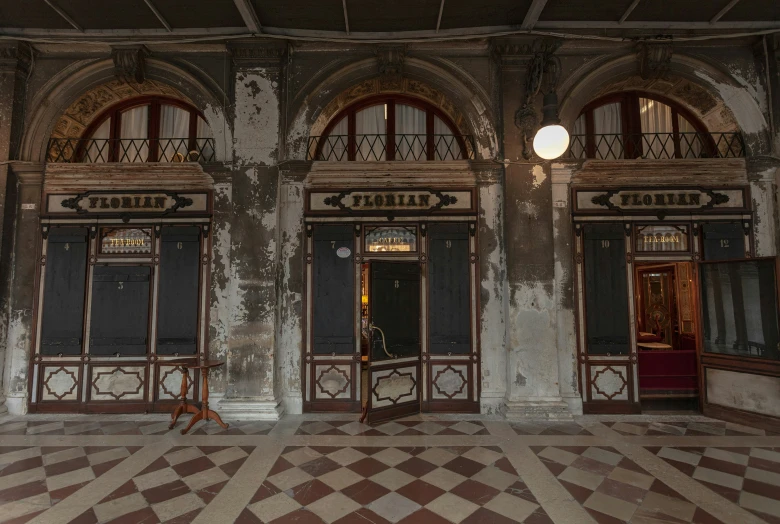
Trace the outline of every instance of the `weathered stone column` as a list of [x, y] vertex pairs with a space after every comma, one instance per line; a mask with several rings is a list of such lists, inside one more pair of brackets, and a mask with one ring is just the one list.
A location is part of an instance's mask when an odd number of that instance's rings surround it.
[[16, 219], [6, 221], [4, 229], [8, 256], [3, 256], [2, 274], [4, 282], [10, 283], [7, 289], [7, 318], [3, 319], [6, 324], [7, 335], [5, 339], [6, 359], [4, 373], [5, 390], [7, 395], [6, 402], [9, 411], [14, 414], [24, 414], [27, 408], [29, 365], [33, 329], [34, 282], [37, 264], [37, 252], [40, 224], [39, 220], [43, 172], [42, 165], [12, 164], [12, 170], [7, 201], [9, 206], [13, 206]]
[[571, 413], [577, 415], [582, 414], [582, 398], [579, 391], [577, 374], [578, 370], [577, 355], [575, 313], [574, 275], [571, 203], [570, 198], [570, 184], [573, 173], [579, 166], [579, 162], [555, 162], [551, 166], [553, 231], [555, 274], [554, 301], [556, 309], [556, 319], [559, 383], [561, 397], [568, 405]]
[[[208, 353], [210, 359], [225, 360], [227, 356], [230, 327], [230, 289], [231, 243], [232, 195], [232, 173], [229, 166], [214, 165], [203, 168], [214, 179], [214, 209], [212, 223], [212, 232], [211, 283], [209, 303], [209, 344]], [[224, 397], [227, 386], [226, 370], [224, 366], [212, 370], [210, 374], [210, 395], [213, 402], [218, 402]]]
[[507, 389], [506, 374], [507, 358], [506, 335], [506, 258], [504, 234], [504, 212], [503, 167], [493, 162], [475, 162], [470, 163], [476, 175], [479, 193], [480, 214], [478, 224], [479, 281], [480, 303], [481, 382], [480, 409], [483, 414], [502, 413], [505, 409], [505, 400]]
[[[544, 164], [533, 163], [523, 157], [524, 136], [515, 123], [515, 113], [523, 104], [525, 99], [524, 84], [533, 50], [530, 38], [507, 38], [497, 43], [496, 48], [500, 57], [504, 157], [510, 162], [506, 167], [505, 204], [508, 299], [507, 332], [508, 361], [507, 370], [507, 418], [571, 418], [569, 405], [561, 398], [560, 385], [557, 317], [552, 202], [552, 187], [549, 170]], [[541, 115], [540, 107], [535, 107], [536, 114]]]
[[[29, 45], [19, 42], [0, 43], [0, 235], [0, 259], [8, 268], [10, 253], [5, 254], [12, 244], [12, 238], [6, 234], [6, 220], [14, 220], [15, 206], [7, 201], [7, 189], [10, 160], [17, 158], [18, 145], [21, 138], [26, 80], [30, 64], [31, 50]], [[0, 371], [6, 358], [6, 341], [8, 325], [8, 319], [3, 317], [0, 321]], [[0, 311], [7, 312], [10, 281], [3, 278], [0, 282]], [[4, 373], [0, 373], [0, 415], [8, 411], [5, 405], [5, 393], [8, 383], [3, 380]]]
[[277, 343], [275, 355], [276, 367], [276, 396], [281, 399], [285, 413], [302, 414], [303, 397], [301, 379], [301, 368], [303, 333], [303, 319], [302, 300], [304, 291], [303, 286], [303, 226], [304, 192], [303, 181], [310, 169], [312, 163], [301, 161], [286, 161], [280, 167], [279, 228], [279, 255], [277, 271]]
[[240, 44], [231, 48], [234, 66], [235, 108], [234, 133], [234, 165], [232, 175], [232, 211], [230, 235], [229, 331], [227, 349], [227, 388], [218, 408], [228, 417], [263, 419], [277, 419], [282, 409], [274, 390], [277, 294], [276, 289], [276, 269], [279, 250], [278, 239], [278, 149], [280, 130], [279, 76], [284, 47], [272, 42]]
[[780, 161], [770, 158], [764, 157], [749, 160], [747, 166], [754, 218], [755, 257], [769, 257], [777, 255], [779, 227], [777, 202], [778, 188], [778, 176], [780, 176]]

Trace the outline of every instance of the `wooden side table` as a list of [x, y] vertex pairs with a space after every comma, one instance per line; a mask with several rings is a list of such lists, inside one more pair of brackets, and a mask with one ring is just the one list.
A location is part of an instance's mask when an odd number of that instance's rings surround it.
[[[184, 413], [194, 413], [186, 428], [181, 430], [182, 435], [187, 433], [195, 423], [201, 420], [213, 420], [224, 429], [228, 429], [228, 425], [223, 422], [217, 412], [209, 409], [208, 398], [209, 394], [208, 383], [209, 369], [225, 365], [223, 361], [210, 360], [201, 362], [195, 365], [180, 363], [184, 370], [182, 377], [181, 395], [182, 401], [172, 414], [172, 421], [168, 428], [171, 429], [174, 427], [179, 416]], [[202, 395], [202, 404], [200, 409], [193, 405], [187, 403], [186, 396], [188, 388], [187, 385], [188, 369], [200, 369], [203, 378]]]

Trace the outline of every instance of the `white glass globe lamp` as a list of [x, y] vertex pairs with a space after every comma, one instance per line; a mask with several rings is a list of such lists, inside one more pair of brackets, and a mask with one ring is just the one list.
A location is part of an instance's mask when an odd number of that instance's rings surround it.
[[543, 105], [543, 119], [541, 125], [542, 126], [537, 132], [533, 140], [533, 148], [535, 153], [543, 159], [548, 160], [556, 159], [565, 153], [569, 146], [570, 137], [566, 129], [561, 125], [557, 115], [557, 95], [553, 92], [545, 95]]

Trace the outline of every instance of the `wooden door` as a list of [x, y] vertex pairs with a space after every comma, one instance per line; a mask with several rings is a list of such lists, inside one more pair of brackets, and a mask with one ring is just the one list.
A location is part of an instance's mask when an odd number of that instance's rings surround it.
[[776, 431], [780, 430], [780, 336], [778, 322], [778, 272], [776, 258], [757, 258], [752, 259], [703, 262], [699, 264], [701, 362], [702, 406], [704, 414], [749, 424], [762, 423], [773, 427]]
[[472, 275], [473, 265], [470, 259], [471, 240], [468, 223], [433, 223], [428, 225], [427, 280], [427, 321], [428, 347], [423, 359], [426, 387], [423, 404], [424, 411], [478, 412], [478, 366], [479, 362], [472, 325]]
[[420, 325], [420, 265], [414, 262], [372, 262], [370, 268], [370, 327], [371, 333], [369, 353], [368, 389], [369, 393], [367, 417], [369, 424], [420, 412], [420, 380], [421, 348]]
[[157, 354], [164, 355], [193, 355], [197, 353], [198, 331], [200, 244], [200, 228], [196, 226], [163, 226], [162, 231], [160, 249], [160, 279], [158, 299]]
[[82, 355], [85, 296], [85, 285], [87, 270], [88, 228], [57, 227], [51, 229], [48, 239], [48, 248], [46, 254], [46, 269], [44, 281], [44, 300], [41, 308], [42, 320], [40, 347], [40, 354], [48, 356]]
[[356, 344], [355, 322], [356, 308], [356, 273], [360, 267], [356, 262], [354, 225], [349, 224], [313, 225], [311, 237], [307, 241], [307, 292], [309, 336], [304, 358], [304, 379], [306, 384], [305, 411], [360, 411], [360, 404], [358, 398], [360, 380], [359, 371], [359, 348]]
[[636, 338], [633, 332], [634, 305], [630, 295], [632, 274], [627, 268], [632, 256], [630, 243], [624, 225], [619, 223], [597, 223], [578, 226], [579, 277], [578, 286], [580, 329], [579, 352], [581, 385], [583, 389], [583, 408], [586, 413], [634, 413], [639, 411], [636, 369], [637, 358], [635, 344]]

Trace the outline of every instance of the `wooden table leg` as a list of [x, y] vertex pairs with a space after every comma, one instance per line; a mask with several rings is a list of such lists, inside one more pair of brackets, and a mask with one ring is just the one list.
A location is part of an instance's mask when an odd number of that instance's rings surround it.
[[209, 409], [208, 399], [209, 395], [208, 384], [208, 380], [209, 368], [202, 368], [201, 371], [203, 375], [202, 402], [202, 407], [189, 422], [186, 428], [181, 430], [181, 434], [183, 435], [187, 433], [198, 420], [213, 420], [219, 424], [224, 429], [228, 429], [228, 424], [224, 423], [216, 412]]
[[188, 369], [182, 366], [182, 381], [180, 393], [181, 401], [172, 414], [172, 419], [168, 429], [173, 429], [179, 417], [180, 416], [185, 413], [197, 413], [198, 411], [197, 407], [192, 405], [188, 404], [186, 399], [188, 388]]

